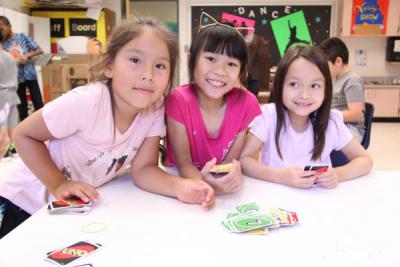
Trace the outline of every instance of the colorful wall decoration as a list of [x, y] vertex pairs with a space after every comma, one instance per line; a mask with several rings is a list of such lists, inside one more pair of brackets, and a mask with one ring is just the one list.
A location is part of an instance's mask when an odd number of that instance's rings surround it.
[[[257, 6], [191, 6], [192, 37], [196, 34], [200, 21], [201, 12], [206, 12], [218, 21], [229, 21], [237, 27], [254, 27], [254, 34], [264, 38], [268, 43], [269, 52], [271, 56], [272, 64], [277, 65], [287, 49], [293, 45], [318, 44], [330, 36], [331, 16], [331, 5], [309, 5], [305, 6], [289, 5], [276, 5], [270, 6], [261, 5]], [[207, 24], [207, 21], [201, 21], [202, 25]], [[209, 20], [205, 15], [202, 20]], [[250, 34], [253, 32], [249, 32], [245, 34]]]
[[351, 34], [356, 35], [368, 34], [369, 35], [373, 34], [382, 35], [386, 33], [387, 23], [388, 8], [389, 4], [389, 0], [353, 0], [352, 11]]

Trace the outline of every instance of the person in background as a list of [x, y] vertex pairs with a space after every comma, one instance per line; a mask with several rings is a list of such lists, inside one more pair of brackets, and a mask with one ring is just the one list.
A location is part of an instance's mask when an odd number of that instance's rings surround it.
[[16, 127], [19, 121], [18, 116], [18, 111], [17, 106], [20, 102], [17, 94], [18, 82], [18, 71], [16, 62], [14, 58], [7, 52], [3, 48], [1, 42], [3, 39], [3, 35], [0, 29], [0, 113], [5, 121], [1, 121], [0, 123], [3, 124], [2, 131], [5, 136], [3, 141], [7, 140], [7, 147], [5, 148], [6, 152], [1, 151], [0, 156], [13, 156], [16, 152], [15, 148], [12, 142], [12, 137], [14, 128]]
[[[324, 55], [316, 46], [298, 46], [289, 48], [279, 64], [274, 81], [274, 103], [270, 103], [262, 107], [262, 115], [258, 116], [253, 122], [240, 158], [244, 175], [256, 178], [300, 188], [310, 188], [315, 184], [324, 188], [335, 188], [339, 182], [367, 174], [372, 169], [372, 160], [368, 153], [352, 135], [343, 122], [342, 115], [338, 110], [331, 109], [332, 85], [328, 63]], [[351, 161], [342, 167], [330, 168], [321, 173], [304, 169], [306, 165], [331, 165], [330, 153], [334, 150], [340, 150]], [[258, 156], [261, 149], [260, 162]]]
[[[250, 123], [261, 111], [256, 97], [250, 92], [237, 86], [240, 81], [243, 85], [247, 74], [247, 51], [244, 39], [240, 32], [232, 26], [216, 22], [200, 27], [191, 44], [188, 65], [190, 82], [175, 89], [167, 100], [166, 105], [167, 129], [167, 152], [166, 165], [176, 165], [181, 176], [189, 178], [202, 179], [211, 185], [218, 194], [232, 193], [240, 189], [243, 182], [240, 164], [237, 160], [243, 147], [247, 129]], [[232, 167], [226, 175], [216, 178], [209, 171], [217, 164], [224, 164], [232, 163]]]
[[176, 198], [185, 203], [200, 204], [206, 210], [214, 204], [214, 191], [206, 182], [196, 179], [185, 179], [167, 173], [158, 167], [160, 136], [165, 135], [164, 109], [163, 100], [172, 87], [178, 52], [176, 36], [163, 25], [151, 18], [136, 18], [122, 23], [114, 28], [105, 53], [99, 66], [102, 71], [94, 82], [74, 89], [50, 102], [19, 124], [14, 133], [17, 150], [23, 162], [18, 162], [1, 178], [0, 189], [0, 210], [3, 210], [4, 217], [0, 229], [0, 238], [9, 232], [48, 202], [55, 199], [66, 199], [74, 195], [84, 201], [100, 202], [100, 195], [96, 188], [119, 176], [129, 166], [133, 182], [144, 190]]
[[32, 59], [35, 56], [43, 54], [42, 50], [30, 37], [23, 33], [14, 33], [12, 30], [12, 25], [6, 16], [0, 16], [0, 29], [3, 34], [3, 38], [2, 44], [4, 49], [10, 53], [18, 61], [18, 90], [17, 92], [21, 102], [18, 106], [19, 116], [21, 121], [25, 119], [28, 115], [28, 105], [26, 93], [26, 89], [28, 88], [35, 111], [39, 109], [43, 106], [43, 102], [39, 84], [38, 84], [36, 71]]
[[340, 110], [342, 113], [345, 124], [356, 139], [361, 143], [365, 133], [364, 116], [364, 88], [362, 79], [358, 74], [351, 70], [350, 66], [348, 65], [349, 53], [347, 46], [340, 38], [333, 37], [323, 41], [318, 47], [324, 52], [327, 57], [330, 70], [333, 81], [333, 94], [331, 107]]
[[254, 37], [250, 40], [246, 40], [249, 61], [248, 68], [248, 75], [247, 84], [246, 88], [250, 91], [257, 96], [260, 91], [264, 91], [265, 92], [269, 91], [271, 61], [271, 59], [268, 48], [268, 42], [261, 36], [254, 34]]

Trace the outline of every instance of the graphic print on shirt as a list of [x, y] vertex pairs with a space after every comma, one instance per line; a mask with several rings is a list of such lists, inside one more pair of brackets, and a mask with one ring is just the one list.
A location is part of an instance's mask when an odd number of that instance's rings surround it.
[[24, 51], [20, 44], [13, 44], [8, 48], [8, 52], [17, 60], [18, 60], [24, 55]]
[[64, 166], [61, 171], [64, 176], [69, 180], [71, 180], [72, 176], [72, 174], [69, 166]]
[[128, 157], [132, 158], [136, 155], [137, 151], [137, 149], [134, 145], [132, 153], [132, 149], [126, 149], [122, 151], [116, 155], [116, 153], [110, 153], [108, 154], [104, 157], [102, 159], [103, 163], [106, 159], [107, 161], [106, 175], [108, 175], [113, 172], [113, 173], [117, 173], [124, 165], [128, 158]]
[[223, 153], [221, 158], [221, 162], [223, 162], [229, 151], [233, 144], [236, 139], [237, 133], [232, 140], [228, 143], [227, 147], [223, 149]]

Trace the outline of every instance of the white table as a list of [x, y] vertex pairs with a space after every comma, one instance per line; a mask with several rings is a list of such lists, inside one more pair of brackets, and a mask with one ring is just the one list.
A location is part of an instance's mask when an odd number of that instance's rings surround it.
[[[175, 199], [144, 192], [133, 185], [129, 177], [122, 177], [106, 185], [99, 189], [103, 199], [89, 215], [65, 215], [51, 216], [43, 209], [37, 213], [0, 241], [0, 267], [33, 266], [54, 266], [43, 259], [47, 252], [83, 240], [98, 242], [103, 245], [101, 250], [74, 264], [92, 263], [95, 267], [106, 266], [195, 266], [203, 267], [232, 266], [333, 266], [337, 267], [342, 266], [400, 266], [400, 226], [400, 177], [399, 172], [374, 172], [367, 176], [340, 184], [335, 190], [327, 190], [317, 187], [307, 190], [298, 189], [247, 178], [241, 191], [231, 195], [219, 196], [213, 209], [205, 213], [199, 206], [183, 204]], [[269, 235], [263, 236], [228, 233], [219, 223], [237, 205], [256, 201], [262, 208], [279, 207], [298, 212], [300, 225], [272, 230]], [[107, 223], [109, 228], [100, 233], [90, 234], [81, 232], [81, 227], [89, 223], [98, 221]]]

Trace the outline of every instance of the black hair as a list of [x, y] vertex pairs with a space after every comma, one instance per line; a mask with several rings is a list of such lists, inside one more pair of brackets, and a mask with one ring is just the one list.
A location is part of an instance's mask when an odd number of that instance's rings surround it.
[[306, 46], [292, 46], [286, 53], [278, 66], [274, 80], [273, 93], [274, 102], [276, 107], [277, 117], [275, 140], [276, 147], [278, 151], [279, 156], [283, 159], [280, 149], [279, 140], [282, 129], [285, 125], [285, 118], [284, 113], [286, 109], [283, 102], [283, 94], [285, 78], [292, 63], [299, 58], [303, 58], [317, 67], [322, 74], [325, 80], [324, 87], [324, 99], [321, 105], [310, 117], [313, 128], [314, 136], [314, 146], [312, 152], [312, 159], [316, 160], [320, 158], [325, 145], [325, 136], [330, 116], [332, 93], [332, 82], [328, 63], [322, 51], [318, 48], [313, 46], [308, 45]]
[[1, 22], [7, 25], [11, 25], [11, 24], [8, 18], [4, 16], [0, 16], [0, 22]]
[[332, 37], [325, 40], [317, 46], [324, 52], [324, 53], [330, 62], [335, 63], [336, 59], [336, 58], [340, 57], [342, 60], [344, 64], [348, 64], [349, 56], [349, 52], [347, 47], [345, 43], [340, 39], [336, 37]]
[[194, 37], [191, 44], [190, 51], [190, 57], [188, 62], [189, 76], [190, 82], [194, 83], [194, 71], [199, 55], [202, 51], [222, 54], [226, 54], [230, 57], [236, 58], [240, 61], [241, 65], [239, 76], [239, 79], [242, 84], [246, 84], [247, 70], [248, 59], [246, 43], [238, 30], [229, 25], [223, 24], [216, 24], [214, 25], [206, 26], [200, 29]]
[[3, 35], [1, 29], [0, 32], [0, 42], [3, 41]]

